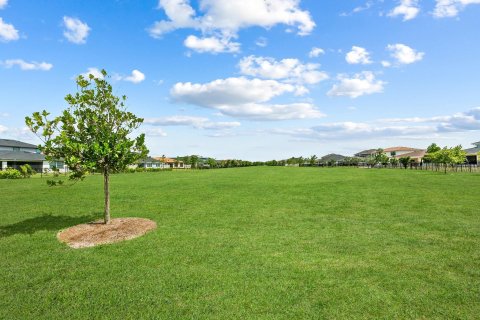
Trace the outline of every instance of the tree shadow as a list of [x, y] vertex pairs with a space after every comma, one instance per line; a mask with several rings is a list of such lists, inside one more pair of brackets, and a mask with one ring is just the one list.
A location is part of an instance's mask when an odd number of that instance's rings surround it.
[[100, 215], [94, 215], [94, 214], [75, 217], [67, 216], [56, 216], [49, 214], [29, 219], [9, 225], [4, 226], [0, 226], [0, 238], [8, 237], [17, 234], [33, 234], [39, 231], [56, 231], [82, 223], [90, 222], [93, 220], [98, 219]]

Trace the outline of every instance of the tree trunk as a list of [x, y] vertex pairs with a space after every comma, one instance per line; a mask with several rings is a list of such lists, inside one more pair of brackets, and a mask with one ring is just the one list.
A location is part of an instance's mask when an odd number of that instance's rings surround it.
[[110, 221], [110, 202], [109, 183], [109, 176], [108, 169], [104, 171], [104, 223], [109, 225]]

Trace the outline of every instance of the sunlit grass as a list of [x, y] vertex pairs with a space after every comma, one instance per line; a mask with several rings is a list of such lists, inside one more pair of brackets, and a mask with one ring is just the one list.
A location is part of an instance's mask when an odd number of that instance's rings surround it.
[[92, 176], [70, 187], [47, 187], [44, 179], [0, 180], [1, 205], [0, 216], [0, 319], [149, 318], [169, 319], [174, 318], [244, 318], [281, 319], [322, 318], [363, 319], [367, 318], [474, 319], [480, 314], [480, 174], [446, 174], [421, 171], [399, 170], [259, 167], [200, 171], [125, 174], [112, 176], [112, 217], [144, 217], [157, 221], [158, 229], [140, 238], [116, 244], [77, 250], [71, 249], [55, 240], [56, 233], [63, 228], [102, 217], [102, 176]]

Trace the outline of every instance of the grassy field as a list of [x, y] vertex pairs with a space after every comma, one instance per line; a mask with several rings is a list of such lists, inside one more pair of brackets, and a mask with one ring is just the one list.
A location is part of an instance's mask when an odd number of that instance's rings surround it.
[[76, 250], [67, 247], [56, 240], [56, 233], [61, 229], [100, 217], [102, 212], [102, 176], [93, 176], [70, 187], [48, 188], [44, 179], [10, 181], [0, 180], [0, 319], [187, 319], [298, 319], [302, 318], [355, 319], [379, 318], [386, 319], [479, 319], [480, 308], [480, 174], [446, 174], [406, 170], [291, 168], [260, 167], [203, 171], [124, 174], [112, 177], [112, 217], [144, 217], [157, 221], [158, 229], [140, 238], [116, 244]]

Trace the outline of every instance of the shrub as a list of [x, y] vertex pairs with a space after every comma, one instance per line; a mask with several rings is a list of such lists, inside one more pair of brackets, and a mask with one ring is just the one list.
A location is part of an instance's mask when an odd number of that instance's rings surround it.
[[23, 178], [29, 178], [33, 175], [37, 173], [36, 172], [29, 164], [25, 164], [25, 165], [20, 166], [20, 170], [19, 170]]
[[18, 170], [11, 168], [7, 168], [6, 170], [0, 171], [0, 179], [18, 179], [22, 178], [22, 174]]

